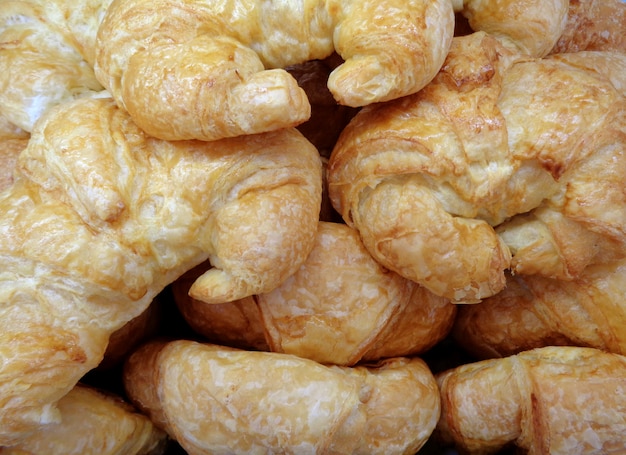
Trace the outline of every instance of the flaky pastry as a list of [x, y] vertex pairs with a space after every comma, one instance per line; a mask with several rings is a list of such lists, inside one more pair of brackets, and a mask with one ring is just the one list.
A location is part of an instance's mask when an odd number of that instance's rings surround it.
[[550, 53], [555, 54], [567, 52], [576, 52], [593, 50], [626, 52], [626, 3], [622, 0], [570, 0], [566, 24], [563, 32]]
[[589, 265], [618, 259], [626, 254], [626, 196], [622, 190], [626, 175], [626, 100], [623, 89], [626, 53], [590, 52], [534, 59], [512, 51], [482, 31], [455, 39], [446, 61], [437, 78], [417, 94], [383, 104], [364, 107], [344, 129], [329, 159], [329, 194], [334, 206], [348, 224], [358, 229], [369, 252], [385, 266], [439, 294], [457, 302], [477, 302], [500, 291], [505, 285], [505, 270], [571, 280]]
[[361, 367], [327, 367], [311, 360], [285, 354], [248, 351], [182, 340], [168, 342], [152, 341], [131, 355], [124, 369], [124, 382], [129, 398], [159, 426], [169, 433], [191, 455], [278, 453], [295, 455], [325, 453], [332, 454], [414, 454], [426, 441], [435, 427], [440, 411], [439, 395], [434, 377], [425, 363], [419, 358], [396, 358]]
[[453, 5], [454, 11], [464, 17], [472, 31], [483, 31], [499, 39], [505, 46], [518, 50], [531, 57], [542, 57], [548, 54], [563, 34], [565, 30], [570, 0], [529, 0], [525, 1], [513, 0], [450, 0]]
[[[77, 2], [66, 0], [2, 0], [0, 14], [0, 114], [8, 114], [13, 122], [29, 132], [41, 113], [60, 102], [110, 89], [120, 106], [128, 108], [135, 120], [150, 133], [166, 139], [196, 138], [210, 139], [264, 131], [304, 123], [310, 114], [309, 99], [282, 67], [326, 58], [336, 52], [342, 65], [330, 74], [328, 84], [337, 102], [354, 107], [402, 96], [416, 91], [431, 79], [444, 61], [454, 30], [454, 12], [465, 15], [475, 31], [486, 30], [511, 47], [533, 56], [542, 56], [550, 49], [619, 48], [623, 6], [619, 1], [515, 0], [415, 0], [407, 1], [391, 0], [291, 0], [278, 6], [253, 0], [231, 0], [217, 4], [204, 0], [169, 0], [156, 3], [151, 0], [88, 0]], [[99, 40], [97, 35], [112, 2], [112, 7]]]
[[454, 27], [454, 15], [449, 0], [291, 0], [278, 3], [255, 0], [230, 0], [217, 3], [206, 0], [117, 0], [112, 3], [98, 32], [95, 72], [98, 79], [148, 134], [165, 139], [198, 139], [207, 140], [273, 130], [302, 123], [310, 117], [310, 106], [304, 92], [283, 67], [311, 60], [325, 58], [336, 51], [345, 61], [329, 77], [328, 85], [337, 102], [350, 106], [360, 106], [405, 95], [419, 90], [435, 75], [447, 53]]
[[30, 132], [38, 118], [52, 106], [77, 97], [101, 92], [104, 88], [97, 80], [93, 71], [96, 34], [104, 12], [112, 0], [82, 0], [77, 2], [69, 0], [0, 0], [0, 115], [6, 116], [10, 121], [24, 130]]
[[626, 258], [611, 263], [590, 266], [575, 280], [567, 281], [551, 279], [537, 275], [527, 276], [519, 275], [507, 277], [507, 285], [503, 291], [483, 301], [481, 305], [462, 307], [455, 322], [453, 336], [462, 344], [463, 348], [477, 358], [502, 357], [530, 349], [550, 345], [562, 345], [585, 346], [626, 355]]
[[599, 455], [623, 453], [625, 445], [626, 421], [626, 357], [590, 348], [572, 347], [546, 347], [523, 352], [514, 356], [466, 364], [438, 374], [437, 379], [441, 392], [441, 417], [435, 432], [437, 439], [453, 445], [463, 454], [482, 454], [493, 453], [512, 444], [530, 455]]
[[291, 354], [311, 359], [321, 363], [351, 366], [362, 361], [372, 361], [384, 358], [422, 354], [444, 338], [451, 328], [457, 308], [446, 299], [436, 296], [415, 283], [387, 270], [374, 260], [363, 245], [356, 230], [339, 223], [320, 222], [315, 244], [307, 259], [296, 272], [269, 293], [259, 294], [241, 301], [218, 305], [209, 305], [188, 296], [189, 285], [186, 279], [180, 279], [171, 285], [177, 304], [188, 323], [198, 332], [215, 342]]
[[60, 421], [40, 429], [13, 447], [0, 447], [0, 455], [160, 455], [166, 453], [168, 438], [167, 434], [156, 427], [145, 415], [141, 414], [129, 404], [113, 394], [80, 384], [77, 384], [70, 392], [59, 400], [58, 407], [61, 417]]
[[50, 108], [36, 124], [27, 147], [20, 155], [14, 184], [0, 194], [0, 302], [0, 445], [9, 445], [44, 424], [59, 420], [54, 403], [69, 391], [82, 376], [101, 362], [110, 334], [141, 313], [164, 287], [194, 266], [208, 259], [214, 267], [202, 276], [205, 300], [227, 301], [271, 290], [299, 268], [314, 245], [321, 195], [321, 165], [318, 151], [295, 129], [212, 142], [189, 141], [167, 142], [148, 137], [112, 99], [80, 99]]
[[28, 141], [30, 135], [20, 128], [9, 122], [0, 112], [0, 191], [10, 186], [13, 182], [13, 174], [18, 157], [22, 150], [26, 148]]

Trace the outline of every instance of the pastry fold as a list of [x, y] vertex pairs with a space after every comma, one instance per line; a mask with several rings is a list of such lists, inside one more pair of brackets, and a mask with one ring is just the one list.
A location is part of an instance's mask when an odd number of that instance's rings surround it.
[[368, 453], [373, 454], [414, 454], [431, 435], [439, 416], [439, 395], [434, 377], [422, 359], [394, 358], [368, 366], [352, 367], [327, 367], [313, 361], [285, 354], [247, 351], [182, 340], [168, 342], [153, 341], [140, 348], [129, 359], [124, 370], [124, 383], [130, 399], [159, 426], [164, 429], [190, 454], [260, 454], [264, 453], [305, 454], [325, 453], [332, 454]]
[[301, 267], [274, 290], [235, 302], [215, 305], [209, 305], [193, 298], [193, 287], [189, 297], [189, 281], [194, 281], [197, 271], [172, 283], [173, 293], [179, 309], [189, 325], [200, 334], [217, 343], [290, 354], [311, 359], [321, 363], [351, 366], [363, 361], [373, 361], [384, 358], [422, 354], [446, 336], [451, 328], [456, 312], [455, 305], [378, 264], [365, 249], [355, 230], [343, 224], [320, 221], [314, 247]]
[[514, 445], [530, 455], [549, 454], [560, 455], [583, 454], [615, 454], [623, 452], [626, 429], [626, 398], [623, 392], [626, 385], [626, 357], [590, 348], [574, 347], [545, 347], [520, 353], [514, 356], [467, 364], [438, 374], [437, 379], [441, 392], [441, 417], [435, 433], [437, 439], [454, 446], [462, 453], [473, 454], [497, 453], [499, 449]]
[[147, 137], [111, 99], [81, 99], [49, 109], [36, 125], [28, 145], [19, 158], [15, 183], [0, 194], [0, 296], [1, 306], [0, 331], [0, 445], [10, 445], [41, 425], [58, 419], [54, 404], [88, 371], [101, 362], [110, 334], [144, 311], [157, 294], [186, 271], [209, 258], [213, 266], [202, 278], [208, 301], [227, 301], [271, 290], [299, 268], [314, 245], [321, 197], [321, 162], [317, 150], [295, 129], [213, 142], [192, 141], [171, 143]]
[[[626, 177], [624, 72], [625, 54], [589, 52], [584, 57], [568, 54], [534, 59], [503, 47], [499, 41], [481, 31], [455, 39], [446, 61], [437, 78], [417, 94], [386, 103], [364, 107], [344, 129], [330, 157], [328, 171], [329, 193], [333, 205], [346, 222], [358, 230], [369, 252], [386, 267], [456, 302], [477, 302], [504, 289], [506, 269], [571, 280], [590, 264], [614, 260], [626, 254], [626, 198], [621, 188]], [[586, 57], [594, 63], [582, 64]]]
[[326, 58], [336, 51], [345, 61], [329, 75], [328, 85], [337, 102], [349, 106], [360, 106], [399, 97], [419, 90], [436, 74], [447, 52], [454, 29], [454, 15], [449, 0], [288, 0], [279, 4], [252, 0], [233, 0], [218, 2], [203, 0], [126, 0], [112, 3], [98, 32], [95, 72], [98, 79], [146, 132], [162, 139], [196, 139], [207, 140], [268, 131], [298, 125], [310, 117], [310, 105], [306, 95], [285, 67], [310, 60]]

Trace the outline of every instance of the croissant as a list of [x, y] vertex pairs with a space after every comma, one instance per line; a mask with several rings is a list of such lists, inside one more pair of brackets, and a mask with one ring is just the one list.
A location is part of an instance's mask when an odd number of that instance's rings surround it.
[[623, 453], [625, 445], [626, 423], [626, 396], [623, 392], [626, 385], [626, 357], [590, 348], [576, 347], [543, 347], [500, 359], [485, 360], [460, 366], [438, 374], [437, 379], [441, 392], [441, 416], [433, 437], [456, 447], [460, 453], [492, 454], [512, 443], [530, 455], [547, 454], [558, 455]]
[[112, 3], [98, 32], [95, 72], [98, 79], [146, 132], [162, 139], [199, 139], [206, 140], [268, 131], [300, 124], [310, 117], [310, 106], [304, 92], [284, 67], [310, 60], [326, 58], [336, 51], [345, 61], [329, 77], [328, 86], [338, 103], [354, 107], [394, 98], [419, 90], [435, 75], [446, 54], [454, 28], [454, 15], [449, 0], [345, 0], [341, 1], [295, 0], [275, 4], [254, 0], [231, 0], [218, 4], [204, 0], [127, 0]]
[[107, 86], [121, 106], [129, 106], [137, 123], [163, 138], [214, 138], [283, 127], [305, 122], [311, 110], [301, 88], [280, 67], [328, 56], [336, 50], [346, 62], [327, 81], [337, 101], [348, 106], [358, 106], [414, 92], [434, 77], [442, 63], [454, 32], [454, 11], [467, 17], [475, 30], [487, 30], [512, 47], [540, 57], [560, 38], [559, 47], [582, 48], [581, 41], [596, 43], [593, 47], [619, 47], [619, 38], [601, 42], [601, 37], [622, 31], [614, 18], [624, 11], [616, 0], [609, 6], [578, 6], [579, 1], [571, 2], [569, 11], [567, 0], [541, 1], [412, 0], [399, 5], [399, 0], [374, 1], [290, 1], [277, 11], [272, 4], [267, 11], [252, 0], [226, 2], [219, 8], [206, 1], [114, 2], [106, 30], [97, 36], [112, 0], [86, 0], [78, 3], [67, 0], [3, 0], [0, 23], [0, 113], [8, 114], [13, 122], [29, 132], [38, 117], [51, 106], [76, 97], [100, 92]]
[[626, 51], [626, 36], [624, 32], [626, 25], [626, 3], [621, 0], [570, 0], [566, 24], [561, 35], [550, 53], [555, 54], [567, 52], [577, 52], [591, 50], [598, 50], [605, 51], [612, 50], [622, 52]]
[[483, 31], [455, 38], [446, 62], [437, 77], [419, 93], [399, 100], [362, 108], [342, 132], [330, 157], [328, 168], [328, 191], [333, 205], [349, 226], [357, 228], [368, 251], [386, 267], [455, 302], [477, 302], [504, 289], [506, 269], [519, 273], [537, 273], [556, 278], [573, 279], [590, 264], [606, 262], [625, 256], [626, 200], [622, 187], [626, 179], [624, 71], [626, 67], [626, 54], [590, 52], [535, 59], [509, 50]]
[[167, 434], [154, 426], [149, 419], [119, 397], [107, 392], [83, 385], [78, 384], [59, 400], [58, 407], [61, 417], [60, 421], [39, 430], [13, 447], [0, 448], [0, 454], [5, 455], [90, 455], [158, 455], [165, 453], [168, 443]]
[[295, 355], [311, 359], [321, 363], [351, 366], [361, 361], [374, 361], [382, 358], [415, 355], [424, 353], [447, 335], [454, 320], [457, 308], [446, 299], [436, 296], [413, 282], [383, 268], [367, 252], [354, 229], [340, 223], [320, 222], [314, 247], [298, 271], [272, 291], [244, 299], [236, 304], [209, 305], [188, 296], [189, 281], [193, 281], [195, 273], [172, 284], [173, 295], [182, 314], [191, 327], [214, 342]]
[[38, 118], [50, 107], [75, 98], [101, 92], [103, 88], [96, 78], [93, 69], [95, 58], [95, 38], [103, 14], [112, 0], [82, 0], [78, 2], [67, 0], [24, 0], [20, 1], [2, 0], [0, 11], [0, 114], [25, 131], [30, 132]]
[[101, 361], [110, 334], [144, 311], [159, 292], [189, 269], [208, 259], [215, 266], [202, 277], [206, 301], [227, 301], [271, 290], [299, 268], [312, 248], [316, 233], [321, 195], [321, 162], [316, 149], [295, 129], [212, 142], [186, 141], [171, 143], [147, 137], [111, 99], [80, 99], [48, 109], [33, 131], [27, 148], [20, 154], [15, 183], [0, 195], [0, 300], [3, 304], [0, 320], [0, 445], [11, 445], [40, 426], [57, 420], [54, 403], [69, 391], [79, 379]]
[[303, 454], [323, 453], [414, 454], [431, 435], [439, 416], [439, 396], [434, 376], [420, 358], [398, 358], [385, 360], [373, 365], [354, 367], [327, 367], [311, 360], [285, 354], [248, 351], [183, 340], [166, 342], [151, 341], [130, 356], [124, 371], [124, 383], [130, 399], [184, 448], [190, 454], [239, 454], [262, 453]]
[[462, 342], [463, 348], [477, 358], [499, 357], [546, 345], [564, 345], [585, 346], [626, 355], [626, 308], [624, 302], [626, 291], [626, 259], [589, 267], [576, 280], [568, 281], [556, 280], [536, 275], [528, 276], [515, 275], [507, 277], [507, 285], [503, 291], [483, 301], [481, 305], [460, 308], [453, 329], [453, 338]]
[[507, 0], [451, 0], [455, 13], [466, 20], [470, 30], [475, 31], [483, 31], [497, 38], [506, 46], [532, 57], [544, 57], [554, 48], [566, 31], [570, 3], [577, 3], [579, 0], [531, 0], [527, 1]]
[[452, 0], [458, 23], [462, 23], [463, 28], [456, 27], [465, 34], [474, 31], [484, 31], [497, 38], [505, 45], [533, 57], [543, 57], [550, 54], [571, 53], [590, 50], [601, 51], [626, 51], [626, 35], [623, 30], [626, 25], [626, 4], [620, 0], [534, 0], [525, 2], [496, 0]]

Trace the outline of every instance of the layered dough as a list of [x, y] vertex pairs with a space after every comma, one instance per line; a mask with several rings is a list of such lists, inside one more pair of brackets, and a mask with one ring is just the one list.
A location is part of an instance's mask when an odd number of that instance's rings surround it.
[[528, 349], [551, 345], [587, 346], [624, 355], [626, 354], [626, 304], [623, 299], [626, 294], [626, 259], [589, 267], [576, 279], [571, 281], [556, 280], [540, 276], [508, 276], [506, 289], [484, 301], [481, 305], [460, 308], [454, 327], [453, 336], [469, 352], [477, 358], [500, 357], [514, 354]]
[[82, 96], [90, 96], [103, 90], [94, 73], [96, 35], [104, 13], [112, 0], [82, 0], [78, 2], [66, 0], [28, 0], [22, 1], [2, 0], [0, 12], [0, 115], [6, 116], [10, 121], [29, 133], [39, 117], [49, 108], [63, 102]]
[[[310, 60], [326, 58], [335, 51], [345, 60], [329, 77], [328, 85], [337, 102], [350, 106], [359, 106], [395, 98], [417, 91], [434, 77], [445, 57], [453, 34], [454, 16], [449, 1], [352, 0], [348, 1], [292, 0], [279, 4], [250, 0], [231, 0], [217, 3], [204, 0], [132, 0], [113, 3], [98, 33], [98, 49], [95, 71], [98, 79], [113, 95], [119, 104], [128, 110], [139, 125], [150, 134], [165, 139], [185, 139], [194, 138], [206, 140], [272, 130], [302, 123], [310, 117], [310, 104], [304, 92], [284, 67]], [[409, 67], [416, 71], [404, 71]]]
[[456, 447], [461, 453], [474, 454], [494, 453], [513, 444], [530, 455], [549, 454], [558, 455], [619, 453], [623, 451], [626, 428], [626, 357], [590, 348], [574, 347], [545, 347], [519, 353], [513, 356], [467, 364], [438, 374], [437, 381], [441, 391], [441, 417], [435, 433], [439, 440]]
[[625, 256], [626, 202], [621, 183], [626, 179], [624, 73], [626, 62], [625, 54], [589, 52], [536, 59], [510, 50], [483, 32], [456, 38], [442, 70], [431, 84], [415, 95], [383, 104], [363, 108], [343, 131], [331, 155], [328, 175], [330, 199], [348, 224], [358, 229], [368, 250], [383, 265], [439, 294], [457, 302], [477, 302], [498, 292], [505, 286], [505, 270], [510, 269], [516, 273], [538, 274], [561, 279], [572, 279], [589, 265]]
[[124, 372], [124, 382], [131, 400], [157, 424], [175, 438], [190, 455], [245, 454], [263, 453], [306, 454], [325, 453], [414, 454], [426, 441], [435, 427], [440, 412], [438, 390], [434, 377], [424, 362], [419, 359], [396, 358], [361, 367], [326, 367], [314, 361], [284, 354], [246, 351], [183, 340], [166, 342], [154, 341], [143, 346], [130, 357]]
[[216, 343], [296, 355], [323, 363], [350, 366], [362, 361], [371, 361], [383, 358], [423, 354], [448, 334], [456, 314], [456, 307], [446, 299], [436, 296], [417, 284], [383, 268], [368, 253], [355, 230], [343, 224], [320, 222], [314, 247], [301, 267], [274, 290], [235, 302], [210, 306], [192, 297], [198, 286], [189, 286], [199, 271], [191, 273], [173, 283], [172, 288], [178, 306], [189, 325], [199, 333]]
[[566, 24], [562, 33], [551, 52], [553, 54], [568, 52], [573, 53], [592, 50], [626, 52], [626, 36], [624, 32], [626, 25], [626, 4], [621, 0], [570, 0]]
[[301, 124], [310, 117], [310, 100], [284, 68], [307, 61], [322, 60], [336, 52], [342, 62], [328, 77], [328, 86], [336, 102], [352, 108], [401, 97], [418, 91], [437, 74], [449, 49], [455, 23], [454, 12], [464, 15], [474, 31], [486, 31], [510, 47], [533, 57], [564, 51], [623, 49], [619, 31], [624, 21], [624, 6], [619, 0], [603, 1], [435, 0], [384, 0], [291, 0], [278, 6], [254, 0], [230, 0], [217, 3], [204, 0], [165, 0], [158, 2], [143, 0], [87, 0], [78, 3], [66, 0], [3, 0], [0, 22], [0, 113], [10, 115], [11, 121], [28, 132], [44, 111], [62, 101], [107, 90], [146, 132], [159, 138], [212, 140], [244, 134], [253, 134]]
[[19, 157], [15, 183], [0, 194], [0, 257], [4, 266], [0, 274], [1, 324], [0, 409], [0, 445], [9, 445], [44, 424], [58, 421], [59, 416], [54, 404], [88, 371], [101, 362], [110, 334], [144, 311], [162, 288], [196, 265], [208, 259], [214, 266], [202, 277], [206, 299], [223, 302], [271, 290], [299, 268], [314, 245], [321, 199], [321, 162], [316, 149], [296, 130], [288, 129], [278, 132], [214, 142], [166, 142], [147, 137], [111, 99], [80, 99], [49, 110], [36, 125], [27, 148]]
[[116, 395], [89, 387], [82, 384], [78, 384], [59, 400], [58, 407], [61, 418], [59, 422], [52, 424], [21, 440], [16, 446], [0, 448], [0, 455], [38, 455], [44, 453], [50, 455], [158, 455], [165, 454], [170, 440], [166, 433], [154, 426], [147, 416], [141, 414], [129, 404]]

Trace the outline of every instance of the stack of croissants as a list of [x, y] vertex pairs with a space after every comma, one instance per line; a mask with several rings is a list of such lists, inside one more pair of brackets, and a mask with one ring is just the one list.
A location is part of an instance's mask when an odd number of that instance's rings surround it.
[[0, 0], [0, 455], [306, 454], [626, 454], [626, 2], [617, 0]]

